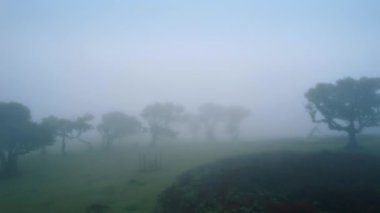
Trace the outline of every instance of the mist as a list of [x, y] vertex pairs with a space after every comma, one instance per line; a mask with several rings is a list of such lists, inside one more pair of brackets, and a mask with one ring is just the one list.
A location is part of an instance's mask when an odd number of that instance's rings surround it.
[[194, 0], [188, 1], [166, 0], [32, 0], [0, 0], [0, 212], [84, 212], [88, 213], [123, 212], [189, 213], [198, 212], [380, 212], [379, 170], [380, 164], [379, 128], [380, 124], [380, 0], [325, 0], [311, 1], [289, 0]]
[[253, 115], [249, 122], [251, 136], [261, 137], [278, 136], [303, 136], [313, 126], [304, 108], [305, 103], [304, 92], [318, 82], [331, 82], [343, 77], [376, 76], [379, 67], [380, 35], [379, 15], [376, 11], [380, 6], [376, 1], [320, 1], [312, 3], [293, 1], [235, 1], [195, 1], [187, 2], [165, 1], [156, 2], [114, 1], [69, 1], [61, 2], [40, 0], [36, 1], [1, 1], [0, 72], [0, 99], [4, 101], [15, 101], [23, 103], [30, 107], [33, 113], [33, 118], [38, 120], [51, 114], [69, 117], [88, 112], [98, 115], [111, 110], [120, 110], [139, 115], [144, 106], [153, 102], [169, 101], [182, 104], [192, 112], [203, 102], [242, 105], [252, 110]]

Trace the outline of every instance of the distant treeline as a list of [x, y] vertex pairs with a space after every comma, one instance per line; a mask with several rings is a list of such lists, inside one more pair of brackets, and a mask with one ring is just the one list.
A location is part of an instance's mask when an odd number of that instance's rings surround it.
[[[92, 149], [92, 144], [82, 138], [83, 134], [96, 128], [102, 137], [102, 147], [107, 150], [111, 148], [114, 141], [129, 136], [140, 133], [147, 133], [151, 136], [150, 145], [155, 146], [160, 139], [175, 138], [179, 132], [173, 127], [182, 125], [187, 128], [188, 132], [195, 137], [202, 135], [209, 141], [214, 141], [216, 129], [220, 126], [234, 141], [239, 137], [241, 123], [251, 115], [250, 110], [242, 106], [224, 106], [213, 103], [206, 103], [201, 105], [196, 113], [186, 112], [184, 106], [173, 103], [156, 103], [146, 106], [141, 113], [142, 120], [137, 116], [125, 114], [124, 112], [116, 111], [105, 113], [101, 118], [101, 122], [96, 126], [91, 123], [94, 118], [92, 114], [85, 114], [74, 119], [60, 118], [53, 116], [46, 117], [39, 123], [32, 121], [29, 108], [20, 103], [12, 102], [0, 102], [0, 170], [2, 175], [11, 176], [18, 173], [18, 157], [31, 151], [39, 149], [42, 153], [46, 153], [46, 147], [60, 141], [61, 145], [61, 154], [66, 156], [66, 141], [75, 140], [87, 145], [88, 149]], [[338, 80], [335, 84], [329, 83], [320, 83], [306, 92], [305, 96], [308, 101], [306, 108], [314, 123], [326, 123], [330, 129], [347, 132], [349, 137], [347, 148], [356, 150], [359, 146], [355, 136], [367, 127], [380, 126], [380, 78], [368, 78], [364, 77], [357, 80], [350, 78]]]

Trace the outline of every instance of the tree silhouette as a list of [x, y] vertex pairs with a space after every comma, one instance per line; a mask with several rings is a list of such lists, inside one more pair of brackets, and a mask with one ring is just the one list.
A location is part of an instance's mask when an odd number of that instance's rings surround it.
[[244, 119], [247, 119], [250, 114], [249, 110], [241, 106], [230, 106], [224, 110], [224, 116], [226, 124], [226, 133], [230, 134], [233, 139], [237, 139], [239, 137], [240, 131], [240, 126]]
[[8, 103], [0, 102], [0, 164], [1, 162], [0, 168], [2, 175], [11, 176], [18, 173], [18, 157], [39, 148], [39, 147], [53, 142], [53, 131], [47, 126], [33, 122], [31, 120], [30, 110], [25, 106], [21, 104], [13, 102]]
[[177, 133], [170, 126], [173, 122], [182, 120], [183, 118], [184, 108], [180, 105], [174, 104], [169, 102], [167, 103], [157, 103], [146, 106], [142, 113], [142, 117], [146, 120], [149, 126], [149, 130], [151, 135], [151, 144], [154, 145], [159, 138], [166, 137], [172, 138], [175, 137]]
[[140, 121], [136, 117], [127, 115], [125, 113], [117, 111], [107, 113], [102, 116], [102, 123], [98, 125], [98, 130], [102, 136], [103, 147], [106, 149], [110, 149], [115, 140], [122, 138], [128, 135], [134, 134], [138, 132], [142, 131], [142, 126]]
[[204, 128], [207, 139], [211, 141], [215, 140], [215, 130], [217, 126], [219, 123], [223, 122], [224, 118], [224, 107], [214, 103], [204, 103], [206, 104], [202, 104], [199, 108], [199, 116]]
[[94, 118], [95, 117], [91, 114], [87, 114], [89, 113], [86, 114], [77, 118], [76, 119], [73, 123], [73, 135], [72, 133], [71, 139], [76, 139], [80, 142], [86, 145], [90, 151], [92, 148], [92, 144], [89, 142], [83, 139], [82, 136], [85, 133], [93, 129], [94, 128], [90, 123]]
[[328, 83], [320, 83], [316, 85], [316, 87], [309, 89], [305, 96], [309, 102], [306, 107], [313, 121], [317, 123], [326, 123], [331, 130], [344, 131], [348, 133], [349, 137], [347, 148], [353, 149], [358, 148], [356, 136], [359, 133], [365, 128], [380, 125], [380, 78], [368, 78], [364, 77], [357, 80], [347, 78], [339, 80], [334, 84]]
[[93, 116], [89, 114], [84, 114], [86, 115], [81, 116], [74, 120], [72, 120], [64, 118], [59, 118], [54, 116], [50, 116], [44, 119], [43, 119], [42, 123], [47, 126], [54, 130], [54, 134], [57, 139], [61, 140], [61, 153], [62, 155], [66, 155], [66, 144], [67, 140], [72, 140], [76, 139], [80, 141], [81, 142], [86, 143], [89, 147], [91, 146], [89, 142], [83, 140], [81, 137], [84, 133], [92, 129], [93, 128], [91, 124], [89, 123], [93, 118]]

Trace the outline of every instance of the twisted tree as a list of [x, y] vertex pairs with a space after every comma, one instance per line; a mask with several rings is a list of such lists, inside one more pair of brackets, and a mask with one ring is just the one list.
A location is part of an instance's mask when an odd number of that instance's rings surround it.
[[347, 78], [339, 80], [334, 84], [328, 83], [319, 83], [313, 88], [309, 89], [305, 96], [309, 102], [306, 107], [311, 117], [313, 122], [320, 123], [326, 123], [331, 130], [343, 131], [347, 133], [350, 138], [346, 148], [355, 149], [359, 147], [357, 141], [356, 135], [366, 128], [380, 125], [380, 78], [369, 78], [363, 77], [358, 80]]
[[83, 143], [85, 143], [90, 149], [91, 145], [89, 142], [85, 141], [81, 138], [82, 135], [93, 128], [89, 122], [93, 119], [93, 116], [89, 114], [84, 114], [86, 115], [81, 116], [74, 120], [63, 118], [59, 118], [54, 116], [50, 116], [44, 119], [43, 119], [42, 123], [47, 126], [53, 129], [55, 138], [61, 141], [61, 154], [66, 156], [66, 144], [67, 140], [72, 140], [76, 139]]

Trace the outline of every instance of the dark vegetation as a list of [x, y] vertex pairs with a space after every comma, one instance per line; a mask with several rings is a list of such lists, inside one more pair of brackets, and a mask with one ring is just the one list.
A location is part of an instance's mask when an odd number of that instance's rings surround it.
[[94, 204], [90, 204], [86, 209], [86, 213], [104, 213], [108, 211], [109, 210], [109, 206], [108, 206], [104, 204], [96, 203], [92, 203]]
[[159, 199], [159, 212], [181, 212], [185, 213], [200, 212], [263, 212], [276, 213], [299, 212], [311, 213], [316, 212], [380, 212], [380, 206], [380, 157], [357, 152], [341, 152], [329, 152], [305, 153], [285, 152], [265, 153], [234, 158], [203, 166], [184, 173], [174, 183], [162, 193]]
[[32, 122], [30, 112], [28, 108], [18, 103], [14, 103], [0, 103], [0, 173], [1, 177], [11, 177], [16, 175], [19, 173], [18, 168], [18, 160], [19, 156], [26, 154], [31, 151], [35, 150], [42, 146], [52, 143], [54, 135], [51, 129], [45, 125]]

